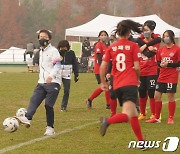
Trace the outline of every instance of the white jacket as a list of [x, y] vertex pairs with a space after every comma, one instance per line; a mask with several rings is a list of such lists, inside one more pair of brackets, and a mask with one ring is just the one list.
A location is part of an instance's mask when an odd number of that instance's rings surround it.
[[60, 62], [62, 59], [57, 49], [50, 44], [44, 49], [42, 49], [40, 50], [39, 65], [40, 70], [38, 83], [46, 83], [46, 79], [49, 77], [51, 77], [53, 78], [52, 82], [57, 83], [61, 85], [62, 81], [61, 72], [61, 66]]

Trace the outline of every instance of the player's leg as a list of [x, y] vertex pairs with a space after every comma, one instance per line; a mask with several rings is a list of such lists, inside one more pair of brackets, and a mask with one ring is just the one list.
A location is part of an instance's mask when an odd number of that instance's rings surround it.
[[177, 85], [177, 84], [168, 83], [168, 89], [167, 93], [168, 97], [168, 109], [169, 111], [168, 124], [174, 124], [174, 117], [176, 106], [175, 96]]
[[157, 76], [149, 76], [147, 80], [149, 81], [147, 81], [148, 83], [148, 94], [150, 101], [150, 106], [151, 114], [150, 119], [153, 119], [155, 116], [155, 98], [154, 100], [155, 87], [157, 79]]
[[110, 93], [110, 105], [111, 113], [111, 117], [116, 114], [117, 102], [117, 97], [115, 92], [113, 88], [113, 76], [111, 76], [110, 79], [109, 91]]
[[148, 123], [158, 123], [162, 122], [160, 120], [160, 116], [162, 108], [162, 102], [161, 97], [162, 99], [162, 93], [166, 93], [166, 83], [161, 83], [157, 82], [156, 85], [156, 90], [154, 95], [155, 101], [155, 118], [145, 121]]
[[[94, 99], [100, 95], [103, 91], [99, 86], [98, 88], [96, 88], [90, 96], [86, 101], [86, 102], [88, 109], [91, 109], [92, 107], [92, 103], [93, 99]], [[99, 74], [95, 74], [96, 79], [98, 83], [98, 85], [101, 83], [100, 76]]]
[[144, 76], [141, 76], [140, 79], [140, 83], [141, 81], [139, 88], [138, 87], [139, 95], [139, 102], [140, 110], [140, 114], [138, 118], [140, 120], [144, 120], [146, 117], [146, 105], [148, 96], [147, 95], [147, 83], [146, 78], [148, 77]]
[[37, 109], [42, 102], [46, 95], [46, 93], [42, 85], [38, 84], [36, 88], [34, 90], [32, 97], [30, 98], [30, 102], [28, 108], [27, 107], [27, 112], [25, 116], [28, 120], [32, 120], [33, 116], [35, 113]]
[[101, 118], [101, 127], [100, 131], [102, 136], [104, 136], [109, 125], [117, 123], [121, 123], [130, 121], [131, 125], [132, 128], [134, 132], [138, 139], [139, 140], [144, 140], [142, 136], [141, 130], [138, 119], [138, 113], [136, 108], [137, 94], [137, 87], [135, 86], [128, 86], [126, 87], [120, 88], [117, 90], [116, 91], [117, 96], [119, 100], [121, 106], [123, 103], [123, 106], [122, 113], [117, 114], [109, 118]]
[[66, 112], [67, 110], [67, 106], [69, 98], [70, 89], [70, 85], [71, 81], [70, 79], [64, 79], [63, 77], [62, 82], [63, 80], [64, 93], [61, 105], [61, 111]]
[[51, 84], [46, 84], [45, 87], [47, 93], [46, 95], [45, 102], [46, 116], [46, 120], [47, 124], [46, 131], [44, 135], [53, 135], [55, 133], [53, 127], [54, 129], [54, 109], [53, 107], [55, 103], [59, 93], [60, 87], [60, 85], [56, 83], [49, 83]]

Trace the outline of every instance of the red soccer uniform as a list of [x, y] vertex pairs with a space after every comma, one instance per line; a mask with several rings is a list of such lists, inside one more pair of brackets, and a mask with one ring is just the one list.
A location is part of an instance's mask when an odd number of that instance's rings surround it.
[[[141, 53], [140, 64], [140, 68], [141, 68], [140, 72], [140, 76], [146, 76], [157, 75], [157, 70], [158, 68], [156, 59], [156, 55], [153, 55], [155, 56], [149, 58], [142, 54]], [[154, 49], [154, 53], [155, 51], [157, 54], [157, 50], [159, 49], [160, 44], [155, 44], [154, 46], [153, 44]]]
[[131, 41], [124, 39], [122, 39], [114, 43], [107, 49], [105, 54], [103, 58], [104, 61], [109, 62], [112, 58], [112, 73], [114, 78], [113, 79], [113, 88], [116, 89], [126, 86], [131, 86], [129, 85], [136, 86], [138, 85], [138, 81], [136, 73], [133, 67], [134, 67], [134, 63], [135, 61], [139, 61], [138, 55], [140, 54], [140, 50], [137, 44]]
[[[180, 61], [180, 48], [176, 45], [172, 46], [174, 47], [168, 48], [165, 46], [162, 47], [159, 51], [157, 57], [157, 61], [168, 61], [168, 63], [176, 63]], [[178, 72], [177, 68], [168, 67], [166, 68], [160, 68], [160, 73], [158, 78], [158, 82], [167, 83], [172, 83], [176, 84], [178, 81]]]
[[103, 43], [99, 41], [95, 46], [94, 53], [94, 72], [95, 74], [99, 74], [100, 65], [98, 63], [97, 54], [101, 54], [103, 56], [105, 53], [106, 48], [107, 50], [107, 46]]

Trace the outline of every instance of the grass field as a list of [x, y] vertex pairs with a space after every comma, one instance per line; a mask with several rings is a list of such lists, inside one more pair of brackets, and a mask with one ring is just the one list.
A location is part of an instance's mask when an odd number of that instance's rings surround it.
[[[4, 132], [2, 128], [0, 128], [0, 153], [5, 152], [9, 154], [52, 154], [101, 154], [127, 154], [154, 153], [152, 154], [163, 153], [161, 143], [160, 148], [143, 151], [136, 149], [128, 149], [128, 145], [131, 140], [136, 140], [136, 139], [128, 123], [112, 125], [108, 129], [106, 136], [101, 137], [99, 131], [99, 116], [110, 116], [110, 111], [105, 109], [105, 103], [104, 94], [94, 100], [92, 110], [87, 110], [84, 100], [86, 99], [97, 85], [95, 79], [94, 75], [90, 73], [85, 74], [80, 74], [80, 79], [78, 83], [72, 83], [70, 98], [68, 108], [68, 112], [60, 112], [60, 102], [62, 97], [63, 87], [61, 90], [57, 101], [55, 105], [55, 130], [57, 135], [47, 138], [43, 136], [46, 127], [44, 103], [39, 107], [31, 123], [31, 127], [27, 129], [21, 126], [16, 132], [12, 133]], [[37, 73], [1, 73], [0, 76], [1, 81], [0, 84], [0, 119], [1, 124], [5, 118], [15, 115], [17, 109], [23, 107], [27, 108], [29, 102], [29, 98], [31, 97], [33, 90], [37, 83], [38, 75]], [[180, 138], [180, 101], [177, 101], [177, 106], [174, 125], [167, 125], [168, 105], [164, 104], [162, 112], [162, 124], [146, 124], [143, 120], [141, 123], [143, 134], [147, 140], [164, 141], [165, 138], [171, 136], [176, 136]], [[178, 87], [176, 98], [180, 98], [180, 90]], [[167, 98], [165, 94], [163, 98], [163, 103], [167, 103]], [[175, 152], [176, 153], [180, 153], [180, 148]], [[118, 106], [118, 112], [122, 109]]]

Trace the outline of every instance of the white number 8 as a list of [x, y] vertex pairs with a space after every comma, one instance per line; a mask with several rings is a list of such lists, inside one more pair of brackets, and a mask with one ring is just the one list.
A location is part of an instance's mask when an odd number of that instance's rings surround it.
[[119, 53], [116, 57], [116, 69], [121, 72], [125, 70], [126, 68], [125, 58], [125, 54], [121, 53]]

